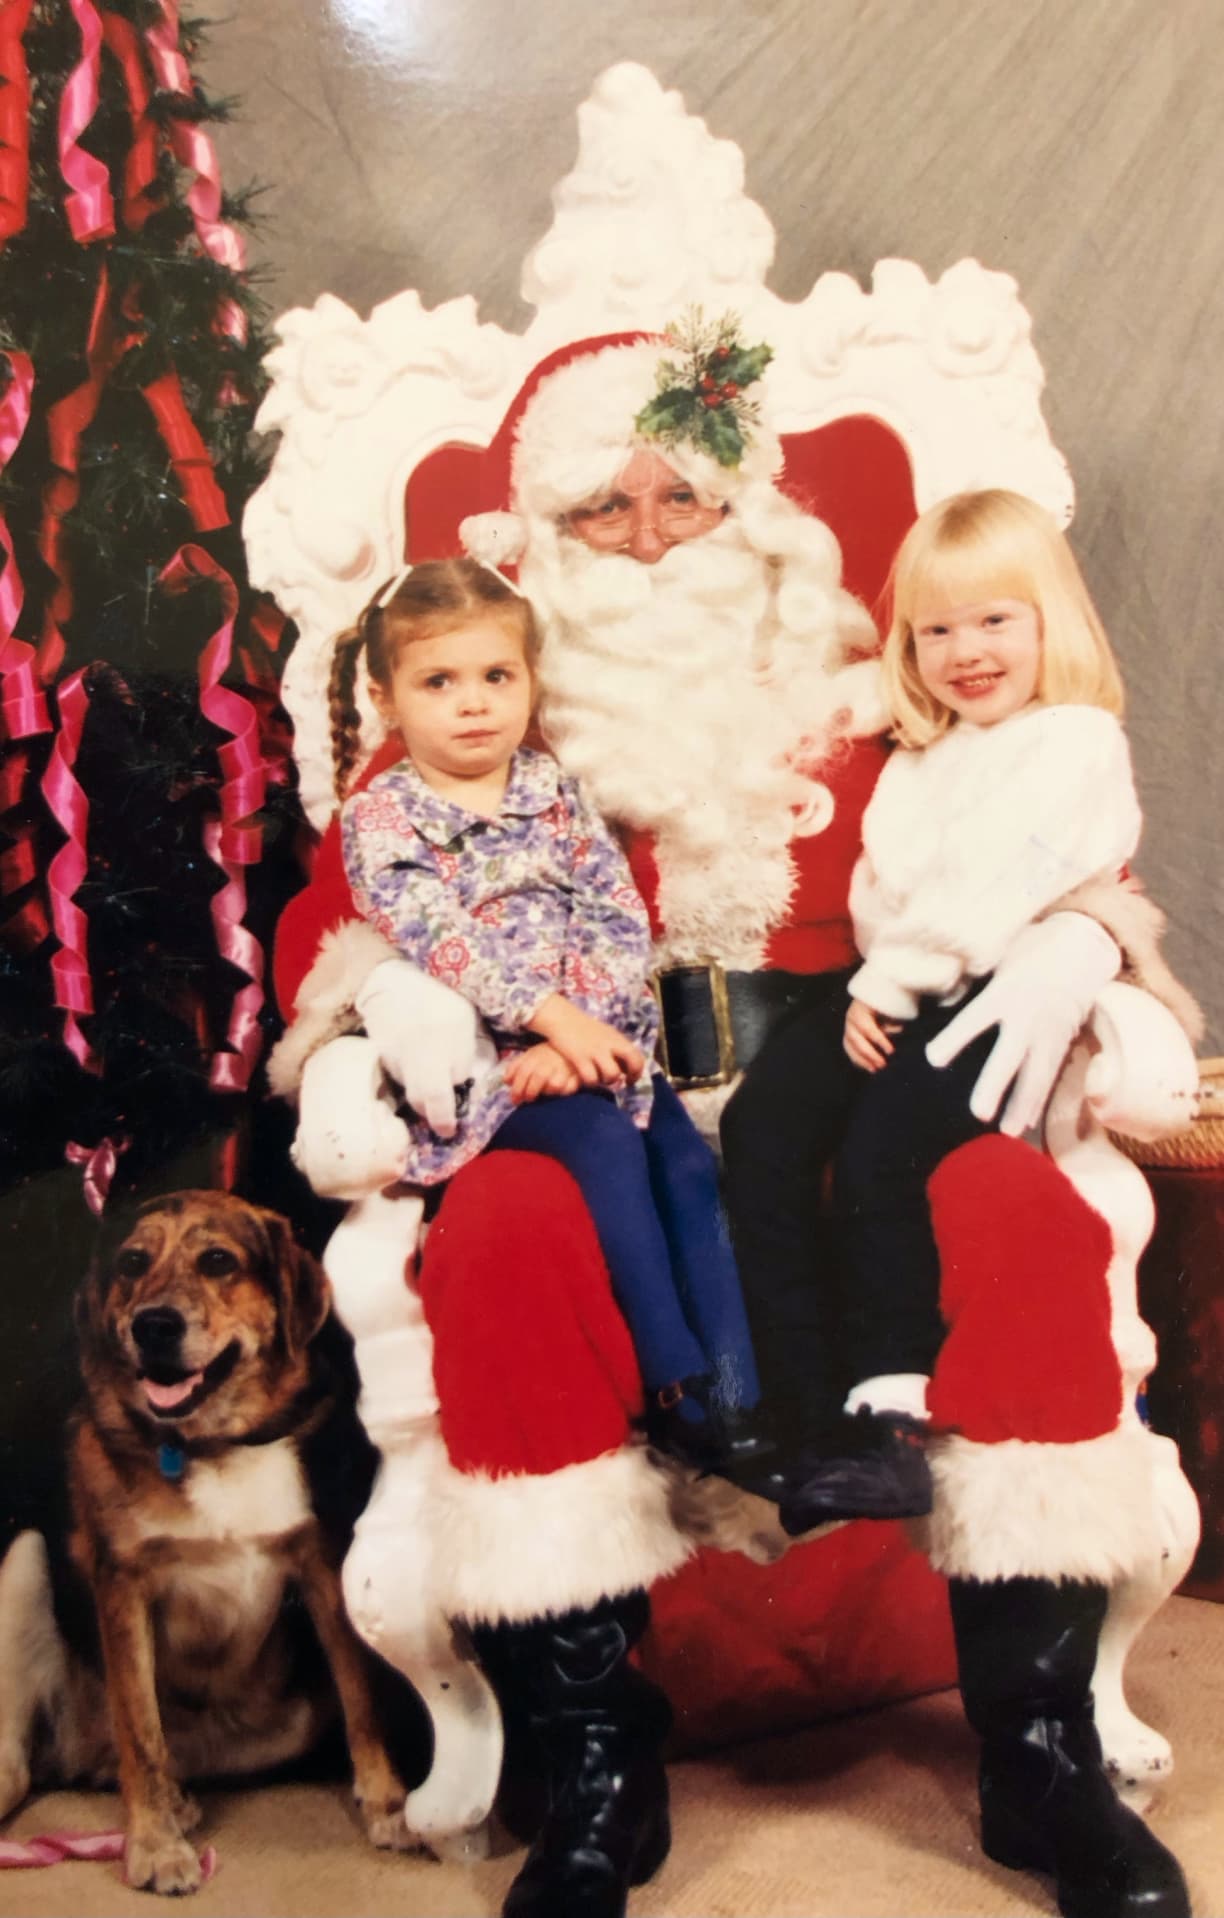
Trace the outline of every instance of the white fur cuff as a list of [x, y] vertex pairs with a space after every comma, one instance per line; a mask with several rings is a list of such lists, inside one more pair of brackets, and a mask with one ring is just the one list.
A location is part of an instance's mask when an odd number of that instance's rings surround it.
[[954, 1437], [931, 1441], [930, 1459], [936, 1490], [934, 1509], [916, 1535], [936, 1570], [948, 1576], [986, 1580], [1019, 1577], [1089, 1580], [1111, 1583], [1131, 1575], [1137, 1566], [1159, 1557], [1162, 1540], [1156, 1478], [1163, 1441], [1135, 1422], [1101, 1437], [1065, 1445], [1011, 1440], [989, 1445]]
[[351, 920], [324, 934], [317, 959], [304, 978], [296, 996], [294, 1021], [268, 1057], [268, 1082], [274, 1094], [289, 1099], [296, 1099], [305, 1065], [310, 1056], [335, 1037], [361, 1030], [362, 1023], [354, 1005], [356, 994], [376, 966], [398, 955], [395, 947], [364, 921]]
[[651, 1584], [681, 1566], [694, 1547], [678, 1533], [670, 1513], [667, 1481], [641, 1446], [629, 1446], [543, 1475], [488, 1476], [446, 1471], [432, 1489], [430, 1535], [442, 1610], [472, 1623], [523, 1620], [560, 1613]]

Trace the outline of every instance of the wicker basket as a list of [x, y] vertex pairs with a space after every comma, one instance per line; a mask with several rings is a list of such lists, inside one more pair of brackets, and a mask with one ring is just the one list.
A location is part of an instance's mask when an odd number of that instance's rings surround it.
[[1224, 1167], [1224, 1056], [1199, 1061], [1200, 1093], [1198, 1115], [1188, 1127], [1153, 1143], [1110, 1132], [1113, 1142], [1139, 1165], [1146, 1167], [1191, 1168]]

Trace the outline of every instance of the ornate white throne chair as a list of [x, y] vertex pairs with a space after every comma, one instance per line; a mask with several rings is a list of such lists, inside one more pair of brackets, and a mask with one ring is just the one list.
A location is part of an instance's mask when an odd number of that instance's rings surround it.
[[[520, 336], [483, 321], [468, 296], [428, 312], [412, 290], [379, 305], [365, 321], [332, 295], [282, 316], [260, 425], [283, 436], [269, 478], [249, 506], [244, 528], [254, 583], [272, 593], [300, 630], [282, 690], [295, 724], [303, 804], [320, 830], [333, 812], [326, 687], [333, 639], [405, 557], [405, 500], [413, 556], [457, 550], [452, 533], [462, 513], [497, 507], [497, 470], [480, 464], [528, 375], [558, 349], [628, 331], [658, 331], [692, 305], [741, 315], [746, 336], [773, 344], [766, 403], [788, 449], [787, 485], [806, 496], [842, 537], [848, 585], [872, 600], [889, 556], [914, 511], [960, 488], [1002, 484], [1030, 494], [1065, 524], [1072, 517], [1073, 484], [1041, 417], [1042, 369], [1030, 341], [1030, 320], [1011, 277], [964, 259], [932, 283], [915, 263], [888, 259], [875, 267], [869, 292], [845, 273], [823, 273], [806, 299], [788, 304], [765, 286], [775, 240], [767, 215], [743, 193], [743, 158], [640, 66], [620, 65], [603, 74], [579, 112], [579, 161], [556, 190], [553, 227], [526, 257], [522, 287], [536, 315]], [[1139, 1384], [1154, 1362], [1154, 1339], [1137, 1312], [1134, 1269], [1153, 1222], [1143, 1175], [1108, 1142], [1106, 1123], [1149, 1137], [1182, 1122], [1197, 1079], [1189, 1045], [1170, 1015], [1142, 992], [1112, 985], [1070, 1057], [1048, 1114], [1046, 1148], [1113, 1230], [1112, 1305], [1130, 1422]], [[339, 1311], [355, 1334], [364, 1383], [363, 1412], [375, 1440], [424, 1460], [436, 1444], [427, 1327], [403, 1281], [405, 1214], [376, 1193], [351, 1192], [355, 1205], [327, 1256]], [[345, 1583], [359, 1628], [414, 1679], [434, 1714], [438, 1742], [433, 1775], [408, 1804], [408, 1819], [426, 1837], [478, 1828], [495, 1788], [500, 1747], [496, 1707], [478, 1671], [453, 1643], [447, 1619], [435, 1616], [411, 1645], [390, 1644], [360, 1605], [360, 1533]], [[1150, 1463], [1164, 1502], [1164, 1543], [1144, 1574], [1115, 1589], [1097, 1671], [1097, 1713], [1106, 1750], [1123, 1783], [1140, 1785], [1171, 1762], [1167, 1744], [1128, 1711], [1121, 1668], [1134, 1635], [1186, 1571], [1197, 1537], [1197, 1509], [1170, 1442], [1150, 1434]], [[345, 1259], [344, 1232], [360, 1223], [384, 1249], [376, 1270]], [[446, 496], [464, 486], [485, 490], [457, 506]], [[378, 1091], [377, 1061], [365, 1061], [370, 1098]], [[809, 466], [803, 450], [823, 435], [824, 452]]]

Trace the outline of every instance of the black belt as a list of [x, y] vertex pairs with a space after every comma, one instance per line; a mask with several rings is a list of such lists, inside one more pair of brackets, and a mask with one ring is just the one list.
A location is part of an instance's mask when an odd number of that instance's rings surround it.
[[829, 974], [801, 974], [777, 970], [725, 971], [716, 961], [670, 967], [655, 974], [652, 981], [661, 1012], [659, 1047], [664, 1072], [679, 1090], [725, 1085], [752, 1060], [778, 1022], [794, 1008], [828, 996], [832, 982]]

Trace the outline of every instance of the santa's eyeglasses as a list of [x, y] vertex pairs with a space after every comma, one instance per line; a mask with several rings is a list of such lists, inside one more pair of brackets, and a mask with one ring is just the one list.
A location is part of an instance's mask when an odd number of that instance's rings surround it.
[[689, 486], [678, 485], [662, 499], [647, 501], [617, 490], [589, 504], [574, 508], [562, 517], [562, 525], [590, 545], [611, 548], [625, 545], [637, 529], [649, 525], [663, 538], [670, 541], [681, 540], [709, 525], [710, 508], [702, 504]]

